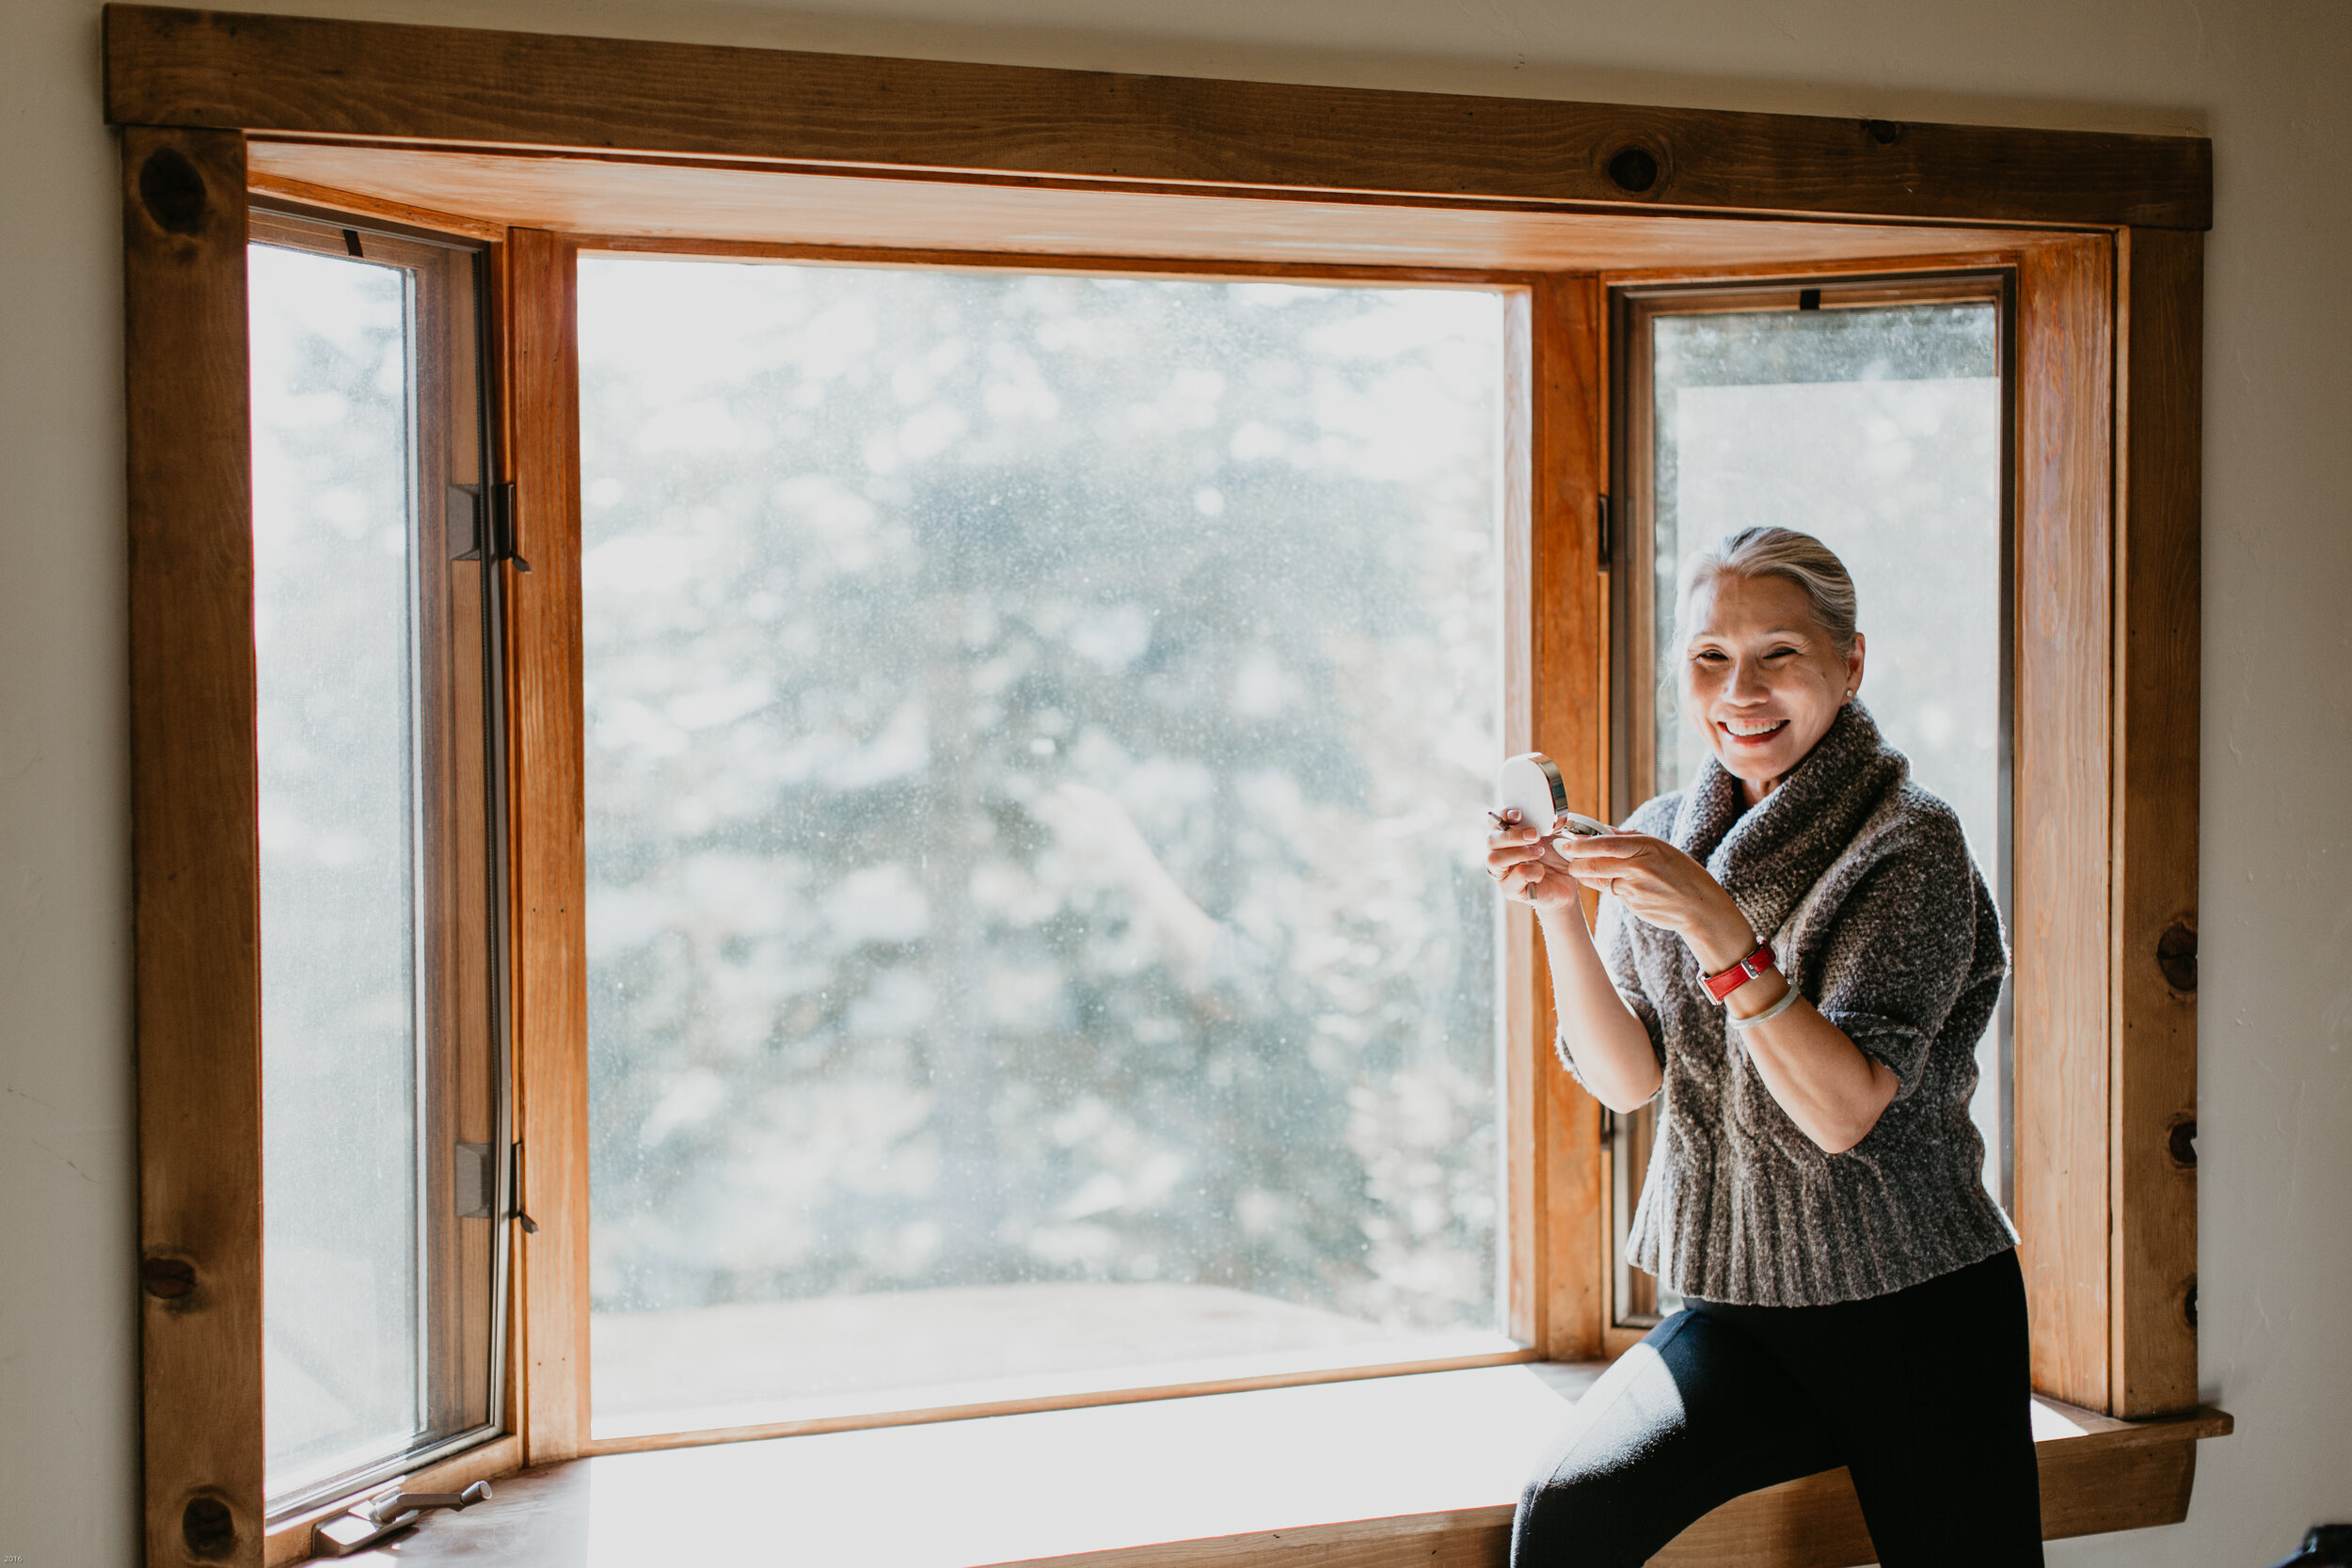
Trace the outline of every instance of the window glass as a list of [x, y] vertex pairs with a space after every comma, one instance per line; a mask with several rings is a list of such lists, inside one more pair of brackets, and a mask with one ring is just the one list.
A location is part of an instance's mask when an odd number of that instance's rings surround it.
[[250, 249], [256, 635], [261, 804], [264, 1140], [264, 1335], [268, 1492], [277, 1498], [406, 1445], [422, 1425], [416, 892], [411, 557], [412, 399], [407, 276], [399, 269], [259, 245]]
[[1509, 1347], [1498, 1333], [1497, 913], [1479, 859], [1502, 700], [1498, 515], [1503, 313], [1499, 293], [585, 258], [580, 264], [595, 1431], [599, 1436]]
[[262, 1018], [264, 1415], [268, 1508], [279, 1518], [493, 1431], [498, 1420], [504, 1129], [490, 835], [498, 582], [472, 547], [483, 445], [472, 252], [325, 228], [257, 212], [249, 255]]
[[[1862, 700], [1889, 740], [1911, 758], [1915, 779], [1955, 807], [1987, 883], [2005, 898], [2004, 687], [2001, 547], [2002, 401], [1998, 305], [1989, 300], [1834, 309], [1661, 313], [1652, 317], [1653, 546], [1657, 792], [1682, 788], [1707, 752], [1678, 706], [1679, 657], [1673, 624], [1677, 572], [1686, 557], [1743, 527], [1771, 524], [1814, 533], [1837, 553], [1853, 576], [1867, 650]], [[1986, 1187], [2004, 1202], [2004, 1084], [1997, 1022], [1979, 1047], [1979, 1081], [1971, 1110], [1986, 1146]]]

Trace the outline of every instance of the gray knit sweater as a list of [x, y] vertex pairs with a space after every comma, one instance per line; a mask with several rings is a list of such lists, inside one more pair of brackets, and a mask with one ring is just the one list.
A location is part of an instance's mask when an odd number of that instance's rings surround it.
[[1690, 789], [1652, 799], [1629, 818], [1627, 830], [1662, 835], [1706, 865], [1772, 947], [1788, 978], [1864, 1053], [1892, 1069], [1900, 1086], [1871, 1132], [1851, 1150], [1830, 1156], [1797, 1128], [1772, 1095], [1703, 985], [1697, 961], [1680, 937], [1633, 918], [1613, 898], [1602, 900], [1599, 949], [1625, 1001], [1647, 1029], [1663, 1069], [1654, 1154], [1631, 1227], [1630, 1260], [1678, 1291], [1729, 1304], [1816, 1306], [1887, 1293], [1980, 1260], [2016, 1243], [2015, 1232], [1981, 1185], [1983, 1145], [1968, 1112], [1978, 1074], [1973, 1053], [1994, 1010], [2008, 964], [1998, 915], [1950, 807], [1909, 781], [1908, 760], [1885, 743], [1865, 709], [1850, 701], [1814, 751], [1756, 808], [1745, 808], [1737, 781], [1711, 758]]

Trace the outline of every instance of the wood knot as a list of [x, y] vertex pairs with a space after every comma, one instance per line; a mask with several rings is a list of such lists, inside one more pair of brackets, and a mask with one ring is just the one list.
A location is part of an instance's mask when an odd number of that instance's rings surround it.
[[228, 1504], [220, 1497], [207, 1494], [200, 1494], [190, 1498], [183, 1509], [182, 1527], [183, 1540], [190, 1554], [200, 1559], [222, 1559], [232, 1555], [236, 1545], [236, 1530], [234, 1517]]
[[2194, 994], [2198, 986], [2198, 933], [2193, 926], [2184, 920], [2176, 921], [2160, 934], [2156, 947], [2156, 961], [2169, 985], [2177, 991]]
[[1903, 122], [1871, 119], [1861, 121], [1862, 131], [1874, 143], [1883, 148], [1899, 144], [1907, 135], [1908, 126]]
[[1645, 194], [1658, 184], [1661, 171], [1660, 159], [1654, 151], [1643, 146], [1633, 145], [1621, 148], [1608, 158], [1604, 166], [1609, 180], [1621, 190], [1629, 194]]
[[2198, 1158], [2196, 1147], [2197, 1124], [2193, 1117], [2185, 1117], [2172, 1122], [2168, 1138], [2168, 1148], [2171, 1158], [2175, 1164], [2185, 1168], [2195, 1168]]
[[151, 154], [140, 168], [137, 182], [141, 204], [157, 226], [169, 233], [193, 236], [203, 232], [209, 214], [209, 199], [202, 175], [185, 154], [174, 148], [165, 147]]
[[192, 1263], [183, 1259], [157, 1256], [143, 1259], [140, 1270], [141, 1287], [147, 1293], [161, 1300], [178, 1300], [191, 1294], [196, 1288], [196, 1274]]

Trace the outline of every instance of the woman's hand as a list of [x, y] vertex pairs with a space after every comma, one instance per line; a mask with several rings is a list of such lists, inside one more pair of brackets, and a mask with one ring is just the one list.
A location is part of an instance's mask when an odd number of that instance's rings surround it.
[[1735, 902], [1702, 864], [1664, 839], [1644, 834], [1621, 833], [1607, 836], [1569, 839], [1564, 847], [1565, 871], [1578, 881], [1612, 895], [1645, 923], [1679, 934], [1709, 974], [1719, 972], [1740, 961], [1754, 950], [1756, 939]]
[[1488, 837], [1487, 868], [1506, 896], [1534, 907], [1549, 958], [1561, 1037], [1590, 1091], [1613, 1110], [1629, 1113], [1657, 1094], [1663, 1074], [1648, 1033], [1615, 990], [1585, 924], [1581, 887], [1556, 848], [1514, 809], [1502, 819]]
[[1487, 868], [1505, 896], [1532, 907], [1541, 914], [1579, 905], [1581, 891], [1567, 863], [1534, 825], [1522, 821], [1517, 808], [1505, 809], [1503, 822], [1488, 833]]
[[[1741, 1033], [1746, 1050], [1770, 1092], [1799, 1129], [1829, 1154], [1844, 1152], [1867, 1135], [1899, 1087], [1892, 1069], [1867, 1056], [1802, 997], [1797, 1005]], [[1565, 849], [1568, 870], [1579, 881], [1610, 893], [1645, 922], [1680, 934], [1706, 973], [1718, 974], [1750, 955], [1758, 940], [1730, 896], [1699, 862], [1662, 839], [1638, 833], [1570, 840]], [[1732, 990], [1725, 1008], [1736, 1019], [1762, 1013], [1786, 993], [1789, 981], [1776, 969]]]

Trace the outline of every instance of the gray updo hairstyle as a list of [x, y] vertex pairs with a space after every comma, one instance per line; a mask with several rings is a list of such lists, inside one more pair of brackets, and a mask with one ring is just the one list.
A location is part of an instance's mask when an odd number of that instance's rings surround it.
[[1780, 578], [1796, 585], [1805, 595], [1815, 618], [1828, 633], [1840, 657], [1850, 656], [1856, 642], [1857, 599], [1851, 578], [1836, 554], [1816, 537], [1791, 529], [1760, 526], [1743, 529], [1687, 559], [1680, 569], [1677, 610], [1677, 637], [1687, 635], [1689, 605], [1697, 589], [1725, 576]]

